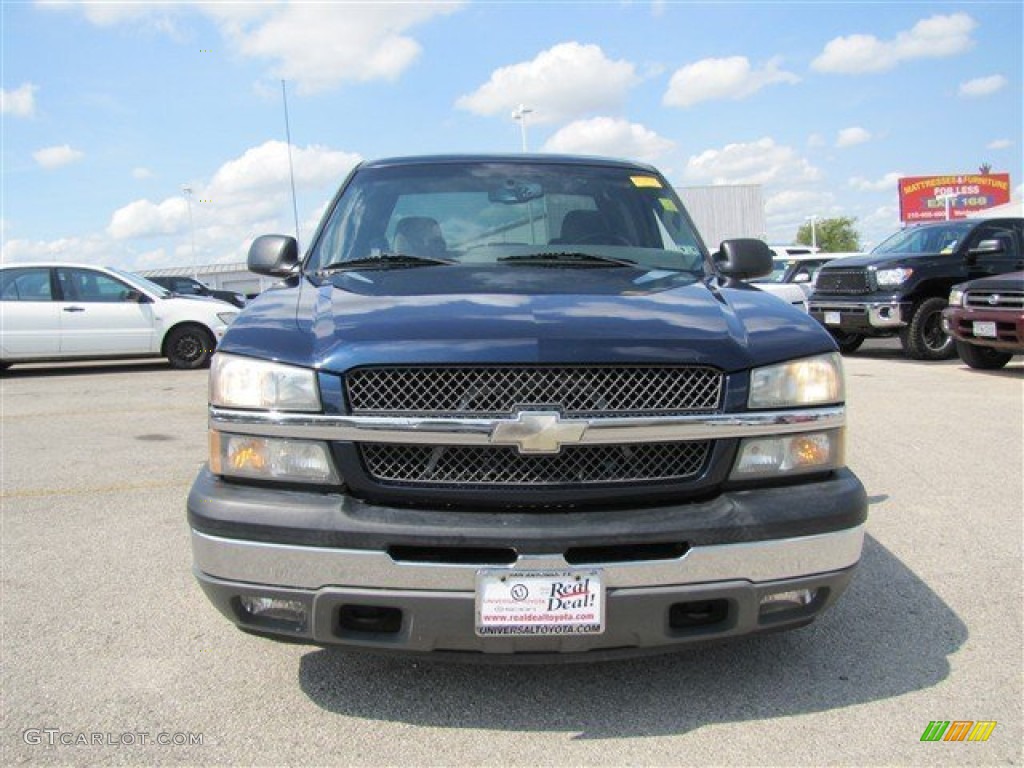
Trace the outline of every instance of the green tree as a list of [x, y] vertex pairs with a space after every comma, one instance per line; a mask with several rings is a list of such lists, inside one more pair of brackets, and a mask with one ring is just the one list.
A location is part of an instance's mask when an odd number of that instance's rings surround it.
[[814, 222], [815, 232], [812, 238], [812, 225], [809, 221], [799, 228], [796, 237], [796, 243], [806, 245], [812, 245], [812, 239], [822, 251], [831, 253], [856, 251], [860, 250], [860, 236], [854, 226], [857, 218], [848, 217], [818, 219]]

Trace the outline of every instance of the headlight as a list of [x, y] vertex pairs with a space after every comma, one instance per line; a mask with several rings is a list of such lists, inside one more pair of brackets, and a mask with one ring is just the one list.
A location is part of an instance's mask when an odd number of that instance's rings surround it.
[[910, 278], [913, 273], [913, 268], [895, 268], [887, 269], [877, 270], [876, 275], [877, 283], [880, 288], [890, 288], [897, 287]]
[[839, 353], [830, 353], [752, 370], [748, 406], [752, 408], [776, 408], [838, 403], [844, 401], [844, 391], [842, 361]]
[[827, 431], [766, 438], [746, 438], [741, 443], [736, 462], [731, 475], [733, 479], [746, 479], [760, 477], [790, 475], [831, 470], [843, 465], [844, 434], [842, 428]]
[[226, 325], [230, 325], [231, 322], [237, 317], [238, 313], [236, 312], [222, 312], [217, 314], [217, 316], [220, 321]]
[[210, 373], [209, 398], [212, 406], [289, 411], [320, 411], [321, 407], [314, 370], [221, 353], [213, 356]]
[[266, 480], [323, 484], [338, 484], [340, 480], [333, 467], [326, 444], [314, 441], [267, 438], [210, 431], [210, 468], [213, 474]]
[[965, 293], [963, 286], [957, 285], [952, 288], [949, 297], [948, 302], [949, 306], [955, 307], [959, 307], [963, 306], [963, 301]]

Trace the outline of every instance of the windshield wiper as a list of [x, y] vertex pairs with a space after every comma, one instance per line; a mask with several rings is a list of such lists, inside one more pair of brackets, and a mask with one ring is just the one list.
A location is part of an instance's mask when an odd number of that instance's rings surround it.
[[554, 251], [511, 255], [498, 258], [498, 262], [529, 262], [533, 261], [544, 262], [565, 262], [583, 264], [599, 264], [616, 266], [636, 266], [636, 261], [623, 258], [617, 258], [583, 252], [566, 252]]
[[323, 275], [346, 270], [371, 267], [404, 267], [434, 265], [449, 265], [455, 263], [451, 260], [432, 257], [428, 257], [392, 252], [382, 252], [377, 255], [358, 259], [334, 262], [318, 270], [318, 274]]

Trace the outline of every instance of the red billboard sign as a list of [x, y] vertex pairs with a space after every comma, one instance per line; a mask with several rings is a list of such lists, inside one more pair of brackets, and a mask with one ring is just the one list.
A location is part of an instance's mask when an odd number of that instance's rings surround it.
[[912, 223], [946, 219], [948, 205], [948, 219], [964, 218], [970, 213], [1010, 202], [1010, 177], [1008, 173], [993, 174], [955, 175], [902, 178], [898, 180], [898, 186], [901, 222]]

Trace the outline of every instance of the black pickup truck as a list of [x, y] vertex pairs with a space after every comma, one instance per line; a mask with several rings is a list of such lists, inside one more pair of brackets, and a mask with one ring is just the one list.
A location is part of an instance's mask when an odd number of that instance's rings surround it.
[[968, 280], [1024, 269], [1024, 218], [994, 218], [948, 221], [907, 228], [889, 237], [866, 256], [846, 258], [825, 267], [818, 273], [814, 291], [809, 300], [810, 314], [830, 331], [844, 353], [856, 351], [867, 337], [885, 337], [898, 334], [905, 354], [912, 359], [927, 360], [948, 359], [957, 356], [954, 341], [943, 328], [942, 317], [952, 286]]
[[709, 254], [668, 181], [651, 166], [593, 158], [517, 155], [408, 158], [363, 163], [348, 177], [301, 261], [293, 238], [270, 234], [254, 241], [248, 268], [285, 279], [245, 307], [219, 346], [210, 372], [210, 462], [200, 473], [187, 500], [196, 576], [212, 603], [245, 631], [294, 641], [469, 657], [588, 658], [670, 649], [687, 643], [801, 626], [837, 600], [860, 558], [867, 506], [864, 488], [844, 463], [845, 401], [841, 358], [830, 335], [803, 312], [748, 285], [746, 279], [771, 271], [772, 253], [761, 240], [729, 240]]

